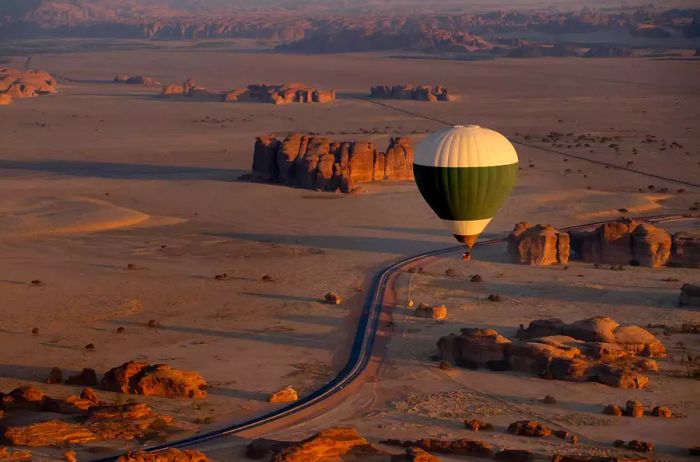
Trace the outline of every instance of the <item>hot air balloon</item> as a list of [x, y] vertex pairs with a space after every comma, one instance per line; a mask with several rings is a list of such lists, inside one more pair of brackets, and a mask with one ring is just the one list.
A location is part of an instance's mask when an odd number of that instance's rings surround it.
[[430, 135], [416, 147], [413, 168], [415, 180], [421, 195], [458, 241], [466, 245], [464, 258], [469, 259], [472, 246], [510, 194], [518, 174], [518, 156], [512, 144], [502, 135], [495, 131], [474, 125], [452, 127]]

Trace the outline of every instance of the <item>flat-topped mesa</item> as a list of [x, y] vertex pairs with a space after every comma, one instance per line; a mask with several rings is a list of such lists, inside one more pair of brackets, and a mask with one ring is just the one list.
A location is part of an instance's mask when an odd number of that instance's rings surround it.
[[270, 134], [256, 138], [251, 179], [255, 181], [283, 184], [300, 188], [348, 192], [358, 183], [386, 180], [407, 180], [413, 178], [413, 150], [410, 139], [402, 137], [391, 138], [386, 152], [379, 152], [372, 143], [367, 141], [351, 141], [337, 142], [322, 136], [313, 136], [293, 133], [280, 140]]
[[239, 88], [217, 93], [209, 92], [203, 87], [199, 87], [192, 79], [188, 79], [183, 85], [170, 84], [163, 87], [161, 97], [190, 97], [203, 100], [214, 100], [231, 103], [236, 102], [257, 102], [277, 104], [304, 103], [326, 103], [334, 101], [336, 97], [335, 90], [323, 90], [311, 87], [302, 83], [287, 83], [279, 85], [253, 84], [243, 88]]
[[113, 80], [114, 83], [128, 84], [145, 85], [155, 85], [159, 83], [153, 78], [148, 76], [138, 75], [133, 76], [129, 75], [120, 74], [115, 76]]
[[24, 71], [12, 68], [0, 68], [0, 105], [6, 105], [11, 103], [15, 99], [36, 97], [41, 95], [57, 93], [57, 83], [54, 77], [45, 71], [35, 70], [28, 70]]
[[456, 98], [449, 93], [448, 89], [439, 85], [433, 86], [426, 85], [416, 86], [406, 84], [389, 86], [385, 85], [373, 86], [370, 90], [370, 94], [373, 98], [388, 99], [401, 99], [425, 101], [431, 102], [442, 101], [452, 101]]

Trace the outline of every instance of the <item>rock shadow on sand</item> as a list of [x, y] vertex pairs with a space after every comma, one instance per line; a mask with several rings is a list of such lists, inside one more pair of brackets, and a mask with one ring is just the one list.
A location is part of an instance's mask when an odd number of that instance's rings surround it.
[[[323, 334], [302, 334], [287, 330], [280, 331], [273, 328], [265, 328], [253, 330], [239, 331], [228, 331], [211, 329], [202, 327], [184, 326], [180, 326], [165, 324], [159, 324], [157, 328], [159, 330], [171, 331], [204, 336], [210, 336], [233, 339], [237, 339], [260, 342], [278, 345], [295, 346], [325, 350], [333, 346], [329, 344], [327, 335]], [[108, 323], [121, 326], [142, 327], [146, 326], [143, 322], [116, 320], [109, 320]]]
[[402, 255], [408, 255], [430, 251], [445, 247], [445, 243], [406, 239], [362, 236], [324, 235], [296, 235], [274, 234], [242, 233], [233, 232], [216, 234], [215, 236], [264, 243], [273, 243], [294, 246], [299, 246], [337, 250], [347, 250], [380, 253], [388, 253]]
[[153, 180], [202, 180], [237, 181], [240, 176], [246, 172], [242, 170], [205, 167], [179, 166], [129, 163], [76, 161], [62, 160], [22, 160], [0, 159], [0, 169], [16, 170], [49, 173], [68, 176], [112, 179]]

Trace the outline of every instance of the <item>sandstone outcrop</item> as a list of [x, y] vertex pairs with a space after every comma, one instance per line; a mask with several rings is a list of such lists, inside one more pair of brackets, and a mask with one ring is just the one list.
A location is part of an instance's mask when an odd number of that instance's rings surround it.
[[22, 461], [26, 461], [31, 460], [33, 456], [32, 453], [25, 451], [11, 450], [5, 447], [0, 446], [0, 461], [13, 462]]
[[140, 394], [140, 395], [148, 396], [202, 398], [206, 396], [206, 381], [196, 372], [176, 369], [164, 364], [150, 365], [135, 361], [130, 361], [108, 371], [101, 380], [101, 387], [106, 390], [124, 393]]
[[[17, 388], [6, 395], [0, 394], [1, 406], [15, 422], [25, 421], [27, 413], [44, 412], [64, 415], [64, 419], [53, 419], [27, 424], [18, 424], [5, 425], [0, 431], [0, 436], [14, 445], [32, 447], [55, 446], [59, 447], [69, 444], [82, 444], [90, 441], [148, 439], [161, 435], [167, 428], [179, 426], [172, 417], [155, 414], [148, 405], [141, 403], [130, 403], [122, 405], [107, 406], [99, 401], [92, 390], [86, 389], [81, 393], [81, 397], [69, 396], [63, 399], [52, 398], [32, 387], [26, 386]], [[31, 421], [37, 420], [32, 417]]]
[[399, 180], [412, 179], [413, 149], [409, 139], [398, 137], [392, 138], [385, 153], [377, 151], [373, 143], [363, 141], [347, 142], [336, 142], [322, 136], [310, 136], [294, 133], [281, 140], [271, 135], [260, 136], [255, 140], [251, 178], [254, 181], [276, 183], [302, 188], [335, 191], [350, 192], [357, 183], [385, 180]]
[[209, 459], [204, 454], [199, 451], [193, 450], [181, 450], [173, 448], [155, 453], [149, 453], [140, 451], [136, 452], [131, 452], [118, 458], [116, 462], [208, 462]]
[[386, 99], [404, 99], [433, 102], [440, 101], [450, 101], [454, 100], [454, 96], [449, 93], [448, 89], [441, 86], [430, 86], [426, 85], [416, 86], [404, 84], [391, 86], [384, 85], [374, 86], [370, 88], [370, 94], [373, 98]]
[[333, 427], [322, 431], [311, 437], [298, 443], [292, 444], [284, 448], [271, 459], [271, 462], [319, 462], [323, 460], [329, 460], [333, 458], [339, 458], [355, 448], [369, 445], [368, 441], [360, 435], [354, 428], [348, 427]]
[[513, 230], [508, 236], [508, 254], [517, 262], [533, 265], [549, 265], [559, 263], [564, 264], [569, 261], [570, 246], [569, 235], [551, 226], [537, 225], [535, 226], [522, 222], [515, 225]]
[[159, 83], [153, 78], [147, 76], [137, 75], [131, 76], [129, 75], [116, 75], [113, 80], [116, 83], [130, 84], [147, 85], [155, 85]]
[[441, 321], [446, 319], [448, 311], [444, 305], [438, 305], [434, 306], [426, 304], [422, 304], [417, 307], [414, 313], [416, 317], [426, 318]]
[[689, 284], [685, 283], [681, 288], [681, 292], [679, 298], [679, 304], [682, 306], [700, 306], [700, 285]]
[[424, 450], [420, 448], [416, 447], [407, 448], [405, 454], [398, 455], [392, 456], [390, 462], [440, 462], [440, 459], [430, 454]]
[[593, 381], [620, 388], [645, 388], [649, 379], [638, 371], [657, 371], [658, 367], [652, 357], [662, 357], [666, 355], [665, 347], [652, 333], [638, 326], [620, 326], [615, 320], [605, 317], [593, 317], [568, 324], [557, 318], [533, 320], [527, 328], [521, 325], [516, 335], [517, 341], [511, 341], [491, 329], [463, 329], [460, 335], [451, 334], [440, 338], [437, 344], [440, 360], [453, 362], [463, 367], [474, 368], [485, 366], [493, 370], [513, 370], [535, 374], [543, 378], [572, 381]]
[[80, 444], [96, 440], [97, 436], [83, 425], [59, 420], [51, 420], [24, 426], [8, 426], [4, 432], [3, 437], [14, 445], [30, 447], [59, 446], [66, 444]]
[[336, 96], [334, 90], [324, 90], [311, 87], [302, 83], [286, 83], [278, 85], [255, 84], [249, 85], [245, 88], [236, 88], [222, 92], [209, 92], [206, 88], [197, 86], [193, 79], [188, 79], [182, 85], [170, 84], [163, 86], [161, 93], [161, 97], [188, 97], [200, 100], [220, 101], [229, 103], [240, 102], [254, 102], [278, 104], [303, 103], [327, 103], [335, 101]]
[[11, 103], [13, 99], [30, 98], [57, 92], [57, 83], [54, 77], [45, 71], [35, 70], [29, 70], [23, 71], [12, 68], [0, 68], [0, 105], [6, 105]]
[[512, 342], [492, 329], [463, 328], [460, 335], [451, 335], [441, 338], [438, 343], [441, 358], [448, 361], [452, 361], [461, 366], [475, 369], [479, 367], [486, 367], [499, 370], [503, 370], [503, 363], [507, 361], [507, 347]]
[[601, 225], [593, 231], [578, 231], [571, 233], [571, 248], [575, 257], [587, 262], [601, 263], [617, 265], [625, 265], [629, 264], [650, 267], [658, 267], [666, 265], [696, 268], [700, 267], [700, 233], [690, 232], [679, 232], [672, 236], [664, 229], [648, 223], [641, 223], [635, 220], [623, 218], [615, 222], [606, 223]]
[[528, 421], [524, 420], [522, 421], [517, 421], [510, 424], [507, 430], [510, 433], [521, 436], [538, 437], [545, 437], [552, 434], [552, 430], [548, 427], [536, 421]]
[[290, 386], [288, 386], [276, 392], [271, 394], [268, 401], [271, 403], [287, 403], [296, 401], [299, 399], [297, 390]]
[[390, 440], [382, 441], [383, 444], [394, 445], [399, 445], [406, 448], [415, 447], [419, 448], [430, 453], [434, 453], [450, 455], [459, 455], [483, 458], [492, 458], [494, 454], [494, 449], [490, 443], [462, 438], [454, 440], [443, 440], [431, 438], [418, 439], [420, 440], [410, 441]]

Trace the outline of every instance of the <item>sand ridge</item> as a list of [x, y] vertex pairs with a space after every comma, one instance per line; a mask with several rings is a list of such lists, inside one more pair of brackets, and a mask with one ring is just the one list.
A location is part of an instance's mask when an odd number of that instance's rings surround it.
[[77, 196], [63, 198], [40, 196], [0, 200], [0, 237], [27, 238], [49, 235], [80, 234], [119, 229], [135, 226], [155, 226], [179, 223], [181, 219], [166, 217], [153, 217], [137, 210], [119, 206], [103, 200]]

